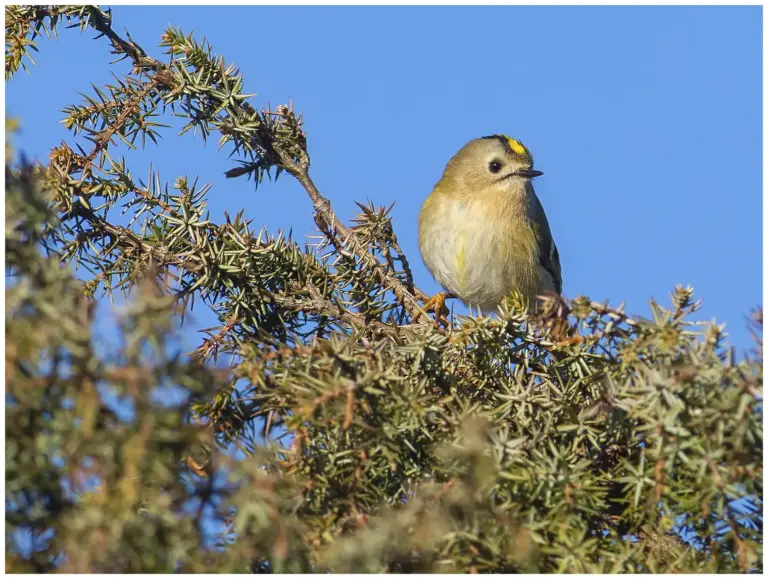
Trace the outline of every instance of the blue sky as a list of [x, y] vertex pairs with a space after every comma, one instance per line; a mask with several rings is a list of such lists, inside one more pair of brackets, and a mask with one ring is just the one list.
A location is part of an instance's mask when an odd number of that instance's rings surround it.
[[[503, 132], [524, 142], [536, 157], [536, 167], [546, 172], [535, 184], [560, 251], [566, 296], [585, 294], [596, 300], [626, 301], [630, 311], [647, 316], [649, 297], [668, 305], [668, 294], [676, 283], [692, 284], [705, 303], [700, 318], [727, 322], [732, 343], [741, 351], [751, 346], [744, 320], [749, 309], [762, 303], [762, 7], [291, 7], [115, 6], [114, 27], [121, 35], [125, 30], [154, 57], [162, 56], [156, 45], [168, 24], [208, 39], [225, 59], [240, 66], [255, 105], [292, 101], [305, 118], [314, 180], [344, 220], [355, 216], [354, 199], [394, 206], [395, 229], [413, 267], [417, 284], [429, 293], [439, 289], [419, 259], [416, 232], [418, 210], [451, 156], [470, 138]], [[6, 87], [6, 111], [23, 122], [17, 145], [30, 156], [46, 159], [49, 150], [69, 135], [60, 122], [64, 106], [82, 100], [76, 91], [92, 94], [89, 83], [104, 84], [130, 67], [124, 62], [111, 67], [108, 41], [61, 27], [58, 41], [40, 40], [31, 76], [21, 72]], [[223, 172], [236, 165], [211, 142], [204, 147], [200, 139], [166, 130], [160, 146], [126, 155], [135, 176], [146, 177], [150, 160], [166, 181], [184, 173], [214, 185], [208, 201], [214, 220], [243, 208], [256, 227], [293, 230], [295, 239], [312, 233], [311, 203], [299, 185], [287, 176], [254, 190], [251, 181], [223, 179]], [[194, 312], [200, 328], [212, 325], [202, 306]]]

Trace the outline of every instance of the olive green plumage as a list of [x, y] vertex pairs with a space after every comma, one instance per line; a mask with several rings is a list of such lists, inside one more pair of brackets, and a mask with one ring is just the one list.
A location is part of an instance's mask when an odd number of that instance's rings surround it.
[[562, 292], [562, 282], [558, 251], [554, 242], [544, 210], [534, 191], [531, 179], [543, 173], [533, 169], [533, 160], [529, 152], [520, 142], [502, 135], [494, 135], [469, 141], [448, 163], [442, 177], [424, 203], [419, 218], [419, 245], [424, 262], [437, 281], [447, 290], [469, 306], [484, 311], [494, 311], [499, 304], [516, 290], [534, 305], [536, 295]]

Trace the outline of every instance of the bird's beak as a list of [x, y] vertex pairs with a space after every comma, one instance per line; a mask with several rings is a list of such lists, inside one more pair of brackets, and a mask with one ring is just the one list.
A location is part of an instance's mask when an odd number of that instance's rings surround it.
[[523, 177], [530, 178], [537, 177], [543, 175], [542, 171], [531, 169], [519, 169], [515, 174]]

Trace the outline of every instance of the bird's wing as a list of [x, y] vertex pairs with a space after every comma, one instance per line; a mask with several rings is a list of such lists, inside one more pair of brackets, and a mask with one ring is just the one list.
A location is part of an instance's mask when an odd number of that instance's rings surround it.
[[558, 294], [562, 293], [562, 277], [559, 253], [555, 243], [551, 234], [550, 228], [543, 207], [534, 192], [530, 197], [531, 204], [530, 207], [531, 215], [536, 225], [535, 230], [537, 240], [539, 248], [539, 255], [540, 265], [552, 278], [554, 286]]
[[550, 235], [549, 251], [545, 252], [543, 246], [540, 256], [540, 264], [552, 277], [555, 288], [558, 294], [562, 293], [562, 276], [558, 250]]

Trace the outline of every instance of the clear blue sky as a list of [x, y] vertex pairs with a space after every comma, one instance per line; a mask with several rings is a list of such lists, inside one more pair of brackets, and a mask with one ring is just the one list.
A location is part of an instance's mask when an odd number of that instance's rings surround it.
[[[430, 293], [438, 289], [419, 258], [416, 233], [418, 210], [450, 157], [470, 138], [502, 132], [522, 140], [533, 151], [537, 167], [545, 172], [536, 185], [561, 253], [565, 295], [627, 303], [630, 311], [647, 316], [649, 297], [668, 305], [668, 293], [676, 283], [692, 284], [705, 302], [701, 317], [725, 322], [738, 350], [751, 346], [743, 320], [749, 309], [762, 303], [762, 7], [167, 7], [115, 6], [114, 27], [121, 35], [125, 30], [154, 57], [162, 54], [156, 46], [165, 27], [172, 24], [214, 43], [214, 51], [242, 68], [246, 92], [259, 93], [253, 104], [279, 104], [292, 99], [305, 118], [314, 179], [344, 220], [355, 215], [353, 200], [392, 204], [396, 231], [412, 263], [417, 284]], [[7, 113], [21, 119], [23, 132], [17, 143], [28, 155], [46, 160], [48, 151], [69, 135], [58, 122], [66, 105], [82, 100], [75, 91], [91, 92], [89, 83], [111, 82], [111, 72], [127, 72], [127, 63], [109, 67], [108, 41], [61, 28], [59, 41], [40, 40], [31, 77], [22, 72], [7, 87]], [[150, 159], [166, 180], [185, 173], [215, 185], [208, 199], [214, 219], [244, 207], [247, 216], [272, 230], [292, 228], [296, 239], [312, 232], [311, 203], [290, 176], [255, 190], [245, 179], [226, 181], [222, 173], [236, 164], [189, 133], [179, 140], [168, 129], [160, 146], [127, 156], [135, 177], [145, 177]], [[194, 312], [202, 328], [211, 323], [201, 307]]]

